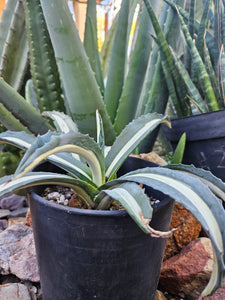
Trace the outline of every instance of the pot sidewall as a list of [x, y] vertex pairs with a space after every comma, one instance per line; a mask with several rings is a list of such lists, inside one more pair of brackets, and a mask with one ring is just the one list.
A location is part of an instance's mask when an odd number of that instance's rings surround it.
[[166, 126], [162, 126], [166, 138], [170, 143], [174, 151], [181, 136], [185, 131], [186, 135], [186, 144], [182, 164], [192, 164], [197, 167], [211, 171], [215, 175], [225, 181], [225, 133], [224, 129], [225, 125], [225, 110], [224, 110], [182, 118], [171, 120], [172, 129], [166, 128]]

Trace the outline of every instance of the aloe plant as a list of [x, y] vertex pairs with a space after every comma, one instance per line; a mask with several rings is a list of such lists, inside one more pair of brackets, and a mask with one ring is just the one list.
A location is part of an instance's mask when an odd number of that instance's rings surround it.
[[[92, 137], [96, 137], [95, 111], [98, 107], [103, 120], [107, 145], [111, 145], [127, 124], [141, 115], [151, 112], [164, 113], [168, 98], [168, 90], [164, 80], [157, 43], [152, 38], [149, 33], [153, 32], [153, 26], [143, 2], [135, 0], [123, 0], [122, 5], [116, 20], [111, 38], [111, 46], [102, 48], [107, 49], [101, 57], [98, 50], [96, 23], [96, 1], [88, 1], [84, 46], [81, 42], [74, 21], [71, 16], [66, 0], [49, 1], [35, 0], [23, 2], [27, 37], [27, 42], [29, 46], [31, 78], [27, 83], [23, 102], [27, 104], [27, 107], [34, 106], [39, 120], [32, 122], [37, 132], [30, 128], [31, 124], [27, 121], [26, 130], [36, 134], [38, 132], [43, 133], [43, 129], [39, 130], [39, 123], [45, 124], [45, 132], [52, 125], [40, 114], [45, 110], [56, 110], [63, 111], [75, 121], [82, 133], [89, 133]], [[23, 116], [28, 114], [24, 104], [23, 113], [14, 113], [18, 100], [22, 96], [15, 93], [11, 100], [10, 105], [6, 106], [8, 99], [9, 90], [14, 86], [8, 81], [9, 86], [0, 81], [0, 100], [4, 114], [0, 115], [0, 120], [7, 129], [22, 130], [20, 122], [23, 126]], [[175, 49], [177, 44], [173, 36], [179, 34], [179, 29], [174, 25], [177, 15], [169, 6], [161, 1], [151, 1], [155, 13], [159, 19], [161, 28], [170, 43]], [[139, 4], [140, 8], [131, 51], [128, 54], [128, 44], [131, 25], [135, 9]], [[16, 8], [12, 1], [8, 1], [6, 9], [12, 15]], [[149, 146], [142, 151], [150, 151], [156, 137], [151, 136]], [[4, 26], [10, 31], [10, 22], [5, 18]], [[18, 47], [18, 54], [15, 49], [14, 56], [21, 56]], [[185, 1], [174, 1], [182, 6]], [[6, 65], [5, 72], [10, 73], [10, 69]], [[4, 36], [3, 44], [6, 39]]]
[[[57, 112], [49, 113], [57, 124], [58, 132], [50, 131], [43, 135], [36, 136], [23, 132], [6, 131], [0, 134], [0, 142], [10, 144], [23, 149], [27, 149], [14, 174], [9, 176], [5, 176], [0, 179], [0, 197], [9, 192], [36, 185], [59, 184], [73, 188], [78, 194], [84, 203], [91, 209], [108, 209], [113, 201], [120, 203], [141, 229], [146, 233], [154, 237], [165, 238], [171, 235], [173, 231], [163, 232], [158, 231], [151, 227], [152, 209], [149, 199], [140, 184], [144, 184], [169, 195], [190, 210], [201, 223], [211, 239], [214, 249], [214, 265], [213, 274], [208, 285], [202, 295], [208, 295], [214, 292], [222, 283], [224, 271], [224, 255], [225, 237], [224, 233], [225, 223], [225, 213], [222, 206], [221, 199], [225, 200], [225, 184], [210, 173], [190, 166], [172, 165], [166, 168], [160, 167], [146, 168], [127, 173], [117, 179], [115, 174], [126, 158], [143, 139], [161, 123], [170, 124], [166, 118], [158, 114], [146, 114], [128, 124], [107, 152], [104, 148], [104, 132], [101, 117], [97, 111], [97, 125], [98, 129], [97, 143], [88, 135], [79, 133], [77, 128], [69, 117]], [[36, 172], [32, 170], [46, 159], [63, 169], [67, 174], [61, 174], [46, 172]], [[77, 155], [82, 158], [78, 160]]]

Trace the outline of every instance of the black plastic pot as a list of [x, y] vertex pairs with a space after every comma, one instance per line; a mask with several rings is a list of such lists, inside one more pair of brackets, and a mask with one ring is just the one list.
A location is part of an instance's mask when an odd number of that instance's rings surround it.
[[[41, 284], [44, 300], [89, 300], [93, 299], [106, 300], [153, 300], [156, 291], [166, 240], [153, 238], [142, 232], [133, 220], [129, 217], [125, 211], [99, 211], [70, 208], [51, 203], [32, 192], [30, 199], [30, 205], [35, 242], [40, 272]], [[163, 194], [150, 189], [147, 191], [162, 201], [155, 206], [151, 227], [164, 231], [169, 229], [173, 206], [173, 201]], [[135, 164], [139, 161], [143, 167], [156, 165], [149, 162], [133, 158], [129, 158], [120, 173], [132, 169], [131, 162]]]
[[215, 175], [225, 181], [225, 110], [223, 110], [183, 118], [171, 120], [172, 125], [172, 129], [170, 129], [166, 126], [162, 126], [166, 137], [171, 144], [173, 149], [175, 149], [181, 135], [186, 131], [187, 141], [183, 159], [183, 164], [193, 164], [197, 167], [203, 168], [211, 171]]

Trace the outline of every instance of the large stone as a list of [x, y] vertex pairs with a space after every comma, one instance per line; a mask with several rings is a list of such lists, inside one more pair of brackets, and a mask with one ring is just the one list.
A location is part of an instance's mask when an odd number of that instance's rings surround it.
[[26, 217], [15, 217], [13, 218], [9, 218], [8, 221], [8, 226], [11, 226], [17, 224], [24, 224], [25, 218]]
[[22, 207], [20, 208], [19, 208], [10, 212], [10, 215], [9, 213], [8, 218], [19, 217], [26, 217], [27, 211], [28, 211], [28, 207]]
[[0, 207], [4, 209], [15, 210], [24, 206], [25, 202], [25, 197], [23, 196], [16, 195], [12, 193], [7, 194], [7, 195], [0, 198]]
[[182, 248], [189, 244], [190, 242], [196, 240], [194, 239], [198, 238], [202, 228], [200, 224], [197, 220], [185, 207], [180, 204], [176, 202], [174, 206], [174, 209], [171, 222], [171, 229], [173, 228], [177, 228], [177, 229], [173, 234], [167, 241], [164, 259], [165, 260], [176, 254], [180, 252]]
[[4, 231], [8, 226], [8, 221], [5, 219], [0, 219], [0, 232]]
[[175, 295], [178, 295], [182, 297], [186, 296], [190, 297], [187, 299], [197, 299], [208, 282], [211, 275], [212, 270], [213, 266], [213, 251], [210, 239], [203, 237], [192, 242], [187, 246], [178, 254], [172, 257], [165, 261], [162, 266], [159, 284], [160, 289], [161, 289]]
[[10, 210], [6, 209], [0, 209], [0, 219], [6, 218], [10, 213]]
[[18, 283], [14, 283], [10, 284], [0, 285], [0, 299], [5, 300], [31, 300], [31, 297], [27, 287], [25, 285]]
[[16, 224], [9, 227], [4, 231], [0, 233], [0, 273], [3, 275], [13, 274], [22, 280], [28, 280], [33, 282], [37, 282], [40, 280], [39, 275], [35, 249], [33, 235], [31, 228], [22, 224]]

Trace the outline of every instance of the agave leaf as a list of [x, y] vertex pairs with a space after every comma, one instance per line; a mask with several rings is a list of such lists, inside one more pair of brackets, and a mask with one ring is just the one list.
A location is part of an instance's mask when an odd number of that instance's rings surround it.
[[[58, 166], [77, 177], [88, 182], [92, 182], [90, 169], [83, 163], [73, 157], [71, 157], [71, 154], [67, 153], [57, 153], [59, 154], [50, 155], [47, 159], [54, 164]], [[35, 142], [36, 138], [36, 137], [30, 134], [28, 134], [24, 132], [15, 132], [7, 131], [0, 134], [0, 143], [6, 143], [15, 146], [24, 150], [27, 150], [29, 147], [28, 153], [29, 154], [25, 153], [25, 159], [29, 157], [31, 155], [33, 147], [30, 146]], [[24, 160], [24, 157], [21, 161], [20, 165], [21, 167]]]
[[172, 169], [173, 169], [185, 172], [195, 177], [197, 177], [210, 188], [215, 195], [225, 201], [225, 183], [220, 179], [215, 176], [209, 171], [203, 169], [197, 168], [192, 165], [184, 165], [170, 164], [172, 165], [167, 165], [167, 168]]
[[222, 284], [225, 267], [223, 258], [224, 254], [225, 234], [224, 230], [225, 222], [225, 213], [221, 201], [211, 192], [209, 188], [198, 179], [176, 171], [158, 167], [160, 168], [147, 168], [135, 171], [120, 177], [120, 180], [132, 181], [144, 184], [160, 191], [168, 195], [186, 207], [199, 221], [207, 233], [211, 240], [214, 248], [214, 261], [213, 272], [210, 280], [202, 295], [206, 296], [212, 294]]
[[55, 133], [49, 133], [43, 136], [39, 136], [30, 148], [25, 155], [16, 171], [17, 178], [21, 177], [43, 161], [51, 155], [62, 152], [67, 152], [74, 153], [78, 154], [86, 160], [91, 169], [94, 183], [97, 185], [101, 185], [105, 181], [104, 170], [104, 158], [102, 153], [100, 149], [95, 141], [87, 135], [83, 135], [78, 133], [70, 132], [69, 133], [60, 135]]
[[29, 172], [31, 173], [24, 174], [22, 178], [17, 178], [10, 176], [5, 176], [0, 179], [0, 197], [5, 195], [9, 192], [26, 188], [37, 185], [44, 185], [48, 184], [57, 185], [63, 185], [74, 189], [83, 200], [93, 207], [95, 206], [92, 200], [96, 195], [98, 191], [94, 187], [83, 181], [74, 179], [70, 176], [61, 174], [46, 172]]
[[78, 129], [75, 122], [67, 115], [61, 112], [55, 111], [46, 111], [41, 114], [48, 117], [50, 117], [54, 122], [54, 124], [57, 130], [57, 132], [67, 133], [70, 131], [78, 132]]
[[3, 144], [1, 143], [9, 144], [15, 146], [24, 150], [27, 150], [35, 140], [36, 138], [36, 137], [32, 135], [25, 132], [5, 131], [7, 132], [0, 133], [0, 143]]
[[92, 176], [91, 171], [86, 164], [82, 162], [71, 154], [72, 153], [59, 153], [51, 155], [46, 159], [52, 163], [57, 166], [69, 173], [73, 175], [74, 177], [85, 181], [94, 186], [95, 185], [92, 180]]
[[171, 159], [171, 164], [181, 164], [182, 162], [184, 152], [186, 143], [186, 133], [183, 133], [174, 152]]
[[126, 158], [138, 145], [149, 133], [161, 123], [166, 123], [169, 127], [170, 125], [167, 119], [163, 116], [159, 114], [154, 113], [152, 114], [147, 114], [142, 116], [128, 124], [122, 132], [117, 138], [107, 155], [105, 160], [106, 168], [106, 177], [111, 178], [115, 173]]
[[103, 124], [101, 116], [98, 111], [99, 110], [96, 110], [96, 114], [97, 130], [97, 142], [99, 146], [103, 153], [104, 153], [105, 144], [104, 131]]
[[152, 212], [153, 210], [151, 206], [150, 201], [147, 195], [146, 195], [141, 187], [134, 183], [124, 183], [112, 189], [108, 190], [102, 190], [100, 194], [106, 194], [113, 199], [117, 201], [125, 208], [128, 213], [143, 231], [147, 233], [151, 233], [150, 229], [148, 225], [152, 217]]

